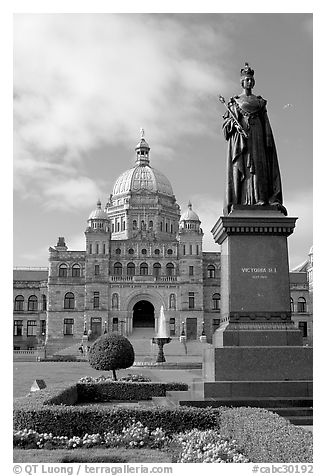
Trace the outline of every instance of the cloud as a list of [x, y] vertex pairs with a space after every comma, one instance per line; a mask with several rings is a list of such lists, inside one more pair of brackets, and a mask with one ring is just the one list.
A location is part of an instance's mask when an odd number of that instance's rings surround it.
[[77, 209], [81, 207], [89, 208], [90, 203], [94, 203], [94, 198], [98, 196], [98, 189], [96, 183], [87, 177], [80, 177], [76, 178], [67, 178], [66, 180], [59, 182], [55, 179], [52, 183], [48, 183], [43, 192], [45, 201], [43, 204], [47, 209], [54, 209], [58, 210], [69, 211], [69, 207]]
[[[157, 150], [162, 150], [168, 139], [170, 150], [186, 134], [206, 134], [202, 119], [203, 105], [223, 85], [224, 77], [217, 65], [219, 50], [224, 51], [226, 43], [222, 32], [196, 25], [187, 25], [162, 15], [88, 14], [17, 14], [14, 21], [14, 116], [15, 138], [15, 187], [29, 193], [30, 183], [39, 184], [38, 192], [48, 198], [55, 193], [43, 185], [55, 174], [64, 168], [66, 177], [73, 179], [75, 199], [83, 205], [82, 194], [78, 192], [78, 172], [87, 153], [100, 146], [119, 143], [128, 145], [136, 139], [140, 128], [150, 124], [151, 145]], [[203, 60], [199, 52], [214, 50], [214, 62]], [[82, 177], [80, 188], [86, 183]], [[62, 194], [68, 190], [61, 187]]]
[[[308, 257], [308, 253], [312, 243], [312, 225], [313, 221], [312, 210], [312, 194], [308, 192], [301, 192], [297, 194], [293, 194], [285, 204], [289, 216], [298, 217], [293, 235], [288, 238], [289, 249], [290, 267], [291, 269], [304, 261]], [[191, 199], [193, 209], [198, 215], [201, 221], [201, 227], [204, 231], [203, 246], [203, 251], [220, 251], [219, 245], [215, 243], [212, 235], [211, 230], [219, 218], [223, 213], [223, 203], [221, 199], [217, 200], [208, 194], [206, 195], [193, 195]], [[302, 250], [306, 250], [304, 254]]]
[[67, 235], [67, 237], [65, 237], [66, 245], [67, 245], [69, 250], [81, 251], [85, 251], [85, 237], [83, 233], [81, 231], [81, 233], [71, 236]]

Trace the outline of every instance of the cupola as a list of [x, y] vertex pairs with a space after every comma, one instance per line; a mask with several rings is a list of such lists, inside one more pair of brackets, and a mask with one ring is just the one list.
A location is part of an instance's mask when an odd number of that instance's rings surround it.
[[97, 202], [97, 208], [92, 211], [89, 216], [88, 221], [88, 226], [94, 230], [98, 230], [107, 231], [108, 229], [108, 217], [106, 212], [102, 210], [100, 198]]

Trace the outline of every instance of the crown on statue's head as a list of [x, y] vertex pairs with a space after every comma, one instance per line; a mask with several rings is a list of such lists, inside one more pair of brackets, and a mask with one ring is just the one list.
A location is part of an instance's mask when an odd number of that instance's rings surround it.
[[240, 74], [241, 72], [241, 77], [253, 77], [254, 75], [254, 70], [250, 68], [249, 64], [246, 61], [245, 64], [244, 68], [241, 69]]

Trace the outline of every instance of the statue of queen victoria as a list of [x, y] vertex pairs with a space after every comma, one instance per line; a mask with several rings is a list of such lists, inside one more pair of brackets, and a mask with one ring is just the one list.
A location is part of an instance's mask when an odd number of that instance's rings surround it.
[[[286, 215], [286, 210], [283, 206], [281, 180], [275, 144], [266, 109], [267, 101], [260, 96], [256, 96], [251, 92], [255, 84], [254, 71], [246, 62], [244, 67], [241, 71], [241, 85], [244, 91], [239, 95], [232, 97], [227, 106], [227, 112], [223, 115], [224, 120], [223, 127], [224, 136], [228, 143], [226, 196], [225, 213], [229, 214], [233, 205], [255, 205], [259, 206], [274, 205]], [[221, 102], [225, 103], [224, 98], [220, 96]]]

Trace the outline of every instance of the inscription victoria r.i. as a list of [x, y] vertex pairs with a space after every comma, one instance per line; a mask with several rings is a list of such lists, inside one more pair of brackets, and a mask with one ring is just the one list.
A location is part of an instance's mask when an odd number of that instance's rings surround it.
[[241, 269], [243, 273], [277, 273], [277, 268], [275, 267], [269, 268], [271, 267], [242, 267]]
[[251, 278], [256, 279], [266, 279], [268, 278], [268, 274], [276, 274], [277, 272], [277, 267], [242, 267], [241, 269], [242, 273], [247, 274], [249, 274]]

